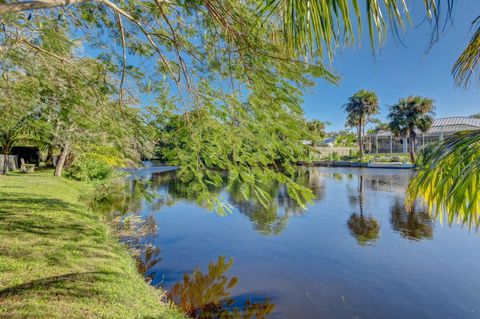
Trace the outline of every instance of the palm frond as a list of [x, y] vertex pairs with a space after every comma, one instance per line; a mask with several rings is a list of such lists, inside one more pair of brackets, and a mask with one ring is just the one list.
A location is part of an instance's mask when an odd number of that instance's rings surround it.
[[425, 159], [411, 183], [408, 190], [407, 204], [412, 204], [418, 197], [428, 206], [432, 213], [442, 221], [446, 215], [449, 224], [456, 219], [463, 224], [479, 227], [480, 221], [480, 130], [459, 132], [439, 143], [425, 155]]
[[470, 41], [465, 49], [456, 61], [453, 67], [452, 71], [455, 81], [457, 85], [465, 87], [469, 85], [473, 79], [479, 81], [480, 75], [480, 15], [472, 24], [472, 28], [476, 29]]
[[[377, 42], [381, 45], [385, 41], [389, 24], [395, 29], [404, 29], [410, 21], [410, 15], [407, 3], [403, 0], [365, 0], [366, 13], [362, 13], [360, 0], [266, 0], [259, 13], [270, 23], [277, 23], [283, 31], [283, 36], [288, 50], [306, 55], [316, 52], [322, 56], [325, 52], [331, 58], [336, 48], [344, 44], [349, 45], [354, 44], [356, 40], [361, 38], [365, 18], [371, 47], [375, 48]], [[438, 18], [438, 0], [423, 0], [427, 14], [427, 18], [434, 20]]]

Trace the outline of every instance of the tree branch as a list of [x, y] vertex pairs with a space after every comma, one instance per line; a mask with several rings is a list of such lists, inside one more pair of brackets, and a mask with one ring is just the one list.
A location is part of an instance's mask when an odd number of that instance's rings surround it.
[[93, 0], [36, 0], [34, 1], [30, 1], [7, 3], [0, 3], [0, 15], [11, 13], [16, 13], [31, 10], [44, 9], [60, 7], [71, 5], [77, 3], [87, 2], [91, 2]]

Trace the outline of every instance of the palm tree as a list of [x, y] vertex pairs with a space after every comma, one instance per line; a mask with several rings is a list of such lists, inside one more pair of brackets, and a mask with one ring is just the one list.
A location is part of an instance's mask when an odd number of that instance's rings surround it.
[[378, 98], [375, 92], [362, 89], [349, 98], [348, 102], [343, 106], [348, 114], [347, 117], [347, 121], [346, 126], [357, 127], [358, 143], [360, 155], [363, 159], [364, 153], [363, 138], [365, 125], [371, 120], [371, 116], [379, 113], [379, 105]]
[[433, 115], [434, 103], [432, 99], [416, 96], [409, 96], [411, 97], [399, 99], [399, 102], [391, 107], [388, 117], [390, 121], [389, 125], [391, 130], [395, 135], [407, 138], [411, 162], [415, 164], [415, 143], [417, 139], [417, 131], [424, 133], [431, 127], [433, 120]]

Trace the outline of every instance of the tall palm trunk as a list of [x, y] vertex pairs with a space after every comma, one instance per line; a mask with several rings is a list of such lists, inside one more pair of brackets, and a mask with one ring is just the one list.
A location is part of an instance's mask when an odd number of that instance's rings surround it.
[[360, 118], [358, 125], [357, 131], [358, 137], [358, 143], [360, 155], [361, 158], [365, 157], [364, 156], [363, 138], [362, 133], [362, 122]]
[[54, 176], [61, 176], [66, 159], [67, 156], [69, 152], [69, 145], [67, 142], [61, 149], [61, 153], [57, 162], [55, 170]]
[[410, 157], [411, 163], [414, 164], [415, 162], [415, 144], [416, 138], [414, 132], [411, 131], [408, 137], [408, 145]]

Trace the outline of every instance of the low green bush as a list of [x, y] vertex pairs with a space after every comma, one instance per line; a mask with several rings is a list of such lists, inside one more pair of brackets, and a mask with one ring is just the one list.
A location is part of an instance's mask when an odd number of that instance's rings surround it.
[[83, 181], [100, 181], [108, 179], [113, 173], [112, 167], [104, 162], [94, 159], [83, 159], [76, 162], [71, 166], [65, 170], [65, 177], [76, 180]]

